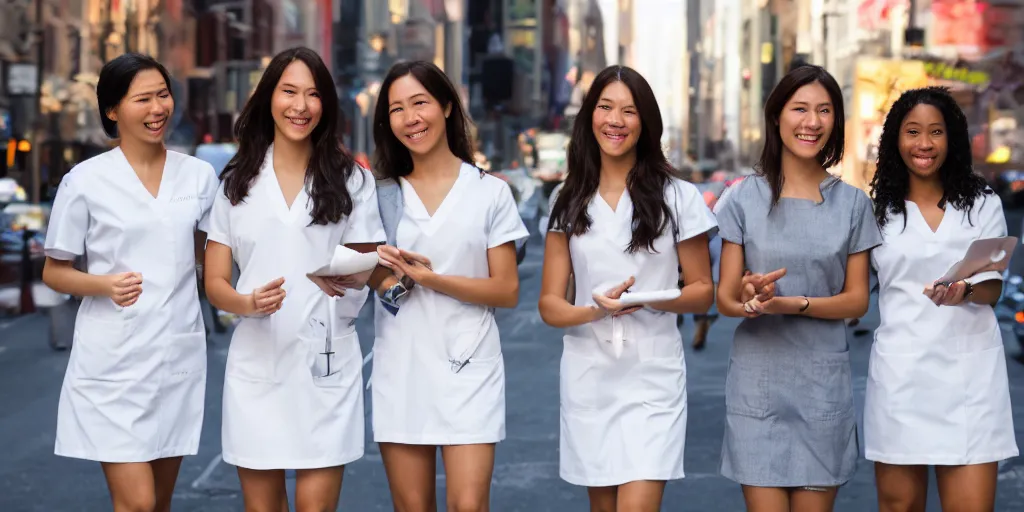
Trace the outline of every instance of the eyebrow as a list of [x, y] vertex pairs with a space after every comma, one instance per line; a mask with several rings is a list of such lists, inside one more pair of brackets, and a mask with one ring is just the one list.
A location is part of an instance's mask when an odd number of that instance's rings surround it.
[[[599, 103], [603, 101], [603, 102], [614, 103], [614, 101], [608, 98], [602, 97], [599, 99]], [[636, 108], [634, 104], [633, 105], [632, 103], [625, 106], [627, 108]]]
[[[281, 83], [280, 86], [283, 87], [288, 87], [298, 89], [303, 88], [299, 86], [291, 83]], [[316, 88], [315, 84], [313, 87], [308, 87], [312, 89], [316, 89]]]
[[[426, 98], [428, 94], [424, 93], [417, 93], [408, 97], [407, 100], [410, 100], [415, 99], [419, 97], [423, 97]], [[403, 100], [393, 100], [388, 106], [392, 106], [401, 102]]]
[[[793, 105], [802, 105], [806, 106], [810, 104], [809, 103], [805, 101], [795, 101], [794, 100]], [[818, 104], [819, 107], [828, 106], [832, 106], [832, 102], [826, 102]]]
[[169, 91], [168, 87], [164, 86], [158, 89], [142, 92], [132, 95], [132, 98], [137, 98], [141, 96], [145, 96], [154, 94], [158, 94]]

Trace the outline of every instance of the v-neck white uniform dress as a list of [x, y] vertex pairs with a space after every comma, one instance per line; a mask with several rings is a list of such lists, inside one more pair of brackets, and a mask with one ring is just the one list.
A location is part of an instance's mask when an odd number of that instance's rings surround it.
[[108, 275], [132, 271], [142, 273], [143, 291], [136, 303], [124, 309], [105, 296], [84, 297], [76, 319], [73, 347], [59, 398], [55, 450], [56, 455], [106, 462], [142, 462], [197, 453], [203, 419], [207, 361], [205, 337], [195, 272], [194, 231], [208, 231], [208, 216], [218, 182], [211, 165], [189, 156], [168, 150], [159, 190], [155, 198], [143, 185], [119, 147], [76, 165], [63, 179], [52, 208], [45, 245], [46, 256], [62, 261], [86, 255], [89, 275]]
[[[947, 203], [941, 222], [933, 233], [915, 202], [906, 201], [907, 217], [891, 216], [883, 230], [884, 244], [872, 251], [872, 263], [878, 274], [880, 319], [870, 357], [865, 403], [865, 455], [868, 460], [899, 465], [965, 465], [999, 461], [1018, 456], [1002, 336], [992, 307], [973, 303], [936, 307], [921, 291], [965, 255], [973, 240], [1007, 236], [1007, 228], [1000, 199], [990, 191], [977, 197], [969, 214]], [[997, 271], [972, 277], [973, 283], [1002, 278]]]
[[[560, 477], [570, 483], [590, 487], [614, 486], [641, 480], [668, 480], [684, 478], [683, 468], [687, 418], [686, 369], [681, 336], [676, 324], [676, 314], [646, 308], [626, 316], [614, 317], [567, 329], [560, 369]], [[656, 239], [653, 253], [645, 248], [631, 254], [626, 250], [632, 236], [633, 201], [625, 190], [614, 211], [598, 193], [591, 200], [587, 211], [593, 223], [587, 233], [568, 239], [577, 292], [575, 306], [595, 306], [591, 291], [599, 285], [619, 283], [634, 275], [636, 281], [631, 291], [656, 291], [677, 288], [679, 279], [678, 243], [705, 233], [711, 236], [718, 225], [698, 190], [691, 184], [673, 177], [665, 189], [665, 199], [674, 216], [662, 234]], [[616, 336], [623, 340], [622, 354], [616, 357], [612, 341]]]
[[232, 207], [221, 186], [213, 206], [209, 239], [230, 247], [241, 272], [235, 289], [244, 295], [279, 277], [284, 277], [286, 294], [281, 310], [269, 316], [245, 318], [236, 326], [228, 352], [223, 397], [222, 445], [224, 462], [249, 469], [306, 469], [340, 466], [361, 458], [364, 452], [364, 420], [361, 353], [354, 324], [367, 292], [331, 299], [305, 275], [328, 263], [337, 245], [382, 242], [385, 237], [377, 206], [375, 180], [369, 171], [359, 168], [352, 174], [347, 186], [354, 203], [352, 214], [333, 224], [311, 224], [312, 200], [304, 187], [288, 208], [273, 168], [273, 146], [269, 147], [263, 165], [245, 200]]
[[[504, 365], [493, 308], [464, 302], [421, 286], [415, 286], [403, 301], [397, 315], [392, 315], [377, 303], [375, 310], [376, 335], [373, 352], [372, 397], [374, 441], [418, 445], [451, 445], [495, 443], [505, 438], [505, 384]], [[464, 163], [458, 178], [437, 210], [431, 217], [412, 186], [405, 179], [400, 179], [404, 204], [396, 235], [398, 247], [425, 255], [431, 260], [433, 271], [439, 274], [479, 278], [490, 277], [487, 250], [530, 236], [520, 217], [508, 184]]]

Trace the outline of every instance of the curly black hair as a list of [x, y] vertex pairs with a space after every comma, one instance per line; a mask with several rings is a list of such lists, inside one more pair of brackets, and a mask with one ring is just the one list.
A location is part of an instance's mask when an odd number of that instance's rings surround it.
[[909, 170], [899, 151], [899, 139], [902, 123], [913, 108], [921, 104], [931, 105], [939, 110], [945, 120], [948, 152], [939, 172], [943, 188], [943, 195], [938, 205], [942, 209], [949, 202], [958, 210], [969, 214], [976, 199], [988, 188], [984, 178], [973, 171], [970, 141], [966, 116], [946, 87], [928, 87], [905, 91], [893, 105], [885, 119], [879, 144], [876, 171], [870, 185], [876, 219], [880, 227], [884, 227], [891, 216], [902, 215], [906, 226], [906, 199], [909, 187]]

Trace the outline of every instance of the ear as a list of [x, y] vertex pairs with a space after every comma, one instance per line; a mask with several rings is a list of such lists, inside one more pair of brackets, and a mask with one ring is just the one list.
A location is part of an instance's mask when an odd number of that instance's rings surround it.
[[116, 109], [112, 108], [106, 112], [106, 117], [111, 121], [116, 123], [117, 121], [117, 114]]
[[452, 109], [452, 103], [448, 103], [445, 108], [444, 111], [444, 116], [447, 120], [448, 119], [451, 113]]

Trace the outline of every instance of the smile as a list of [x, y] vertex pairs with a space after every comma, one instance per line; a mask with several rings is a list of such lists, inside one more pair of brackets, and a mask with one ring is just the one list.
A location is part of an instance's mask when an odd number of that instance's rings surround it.
[[290, 117], [286, 117], [292, 125], [303, 127], [309, 124], [311, 118]]
[[624, 133], [617, 133], [601, 132], [605, 137], [615, 142], [619, 142], [623, 141], [627, 138], [628, 134]]
[[928, 156], [912, 155], [912, 159], [916, 166], [921, 167], [929, 167], [936, 161], [936, 157], [932, 156]]
[[165, 118], [160, 120], [151, 122], [144, 123], [144, 126], [149, 130], [154, 131], [158, 131], [163, 128], [165, 124], [167, 119]]
[[808, 143], [815, 144], [821, 139], [821, 135], [801, 134], [796, 134], [796, 138], [802, 142]]
[[422, 130], [411, 134], [407, 134], [406, 137], [407, 138], [412, 141], [417, 141], [422, 139], [425, 135], [428, 129], [424, 129]]

